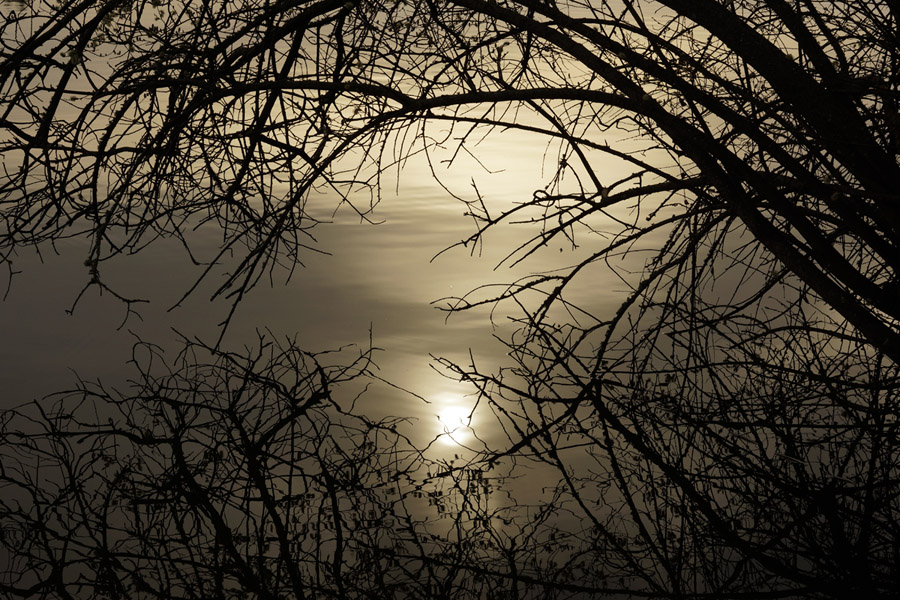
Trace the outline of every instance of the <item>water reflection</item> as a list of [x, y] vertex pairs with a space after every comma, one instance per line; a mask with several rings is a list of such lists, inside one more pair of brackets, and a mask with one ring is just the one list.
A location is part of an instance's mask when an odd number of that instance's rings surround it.
[[[332, 221], [316, 228], [317, 247], [331, 255], [301, 255], [304, 264], [285, 282], [286, 272], [274, 271], [271, 286], [259, 285], [238, 307], [222, 346], [236, 349], [256, 340], [256, 331], [268, 330], [279, 336], [297, 336], [299, 345], [314, 350], [366, 343], [371, 329], [380, 376], [425, 398], [438, 389], [441, 403], [466, 405], [458, 399], [473, 391], [445, 379], [429, 367], [431, 354], [468, 362], [470, 348], [476, 348], [476, 359], [500, 364], [507, 350], [490, 337], [503, 322], [492, 323], [487, 310], [448, 316], [431, 304], [440, 298], [463, 293], [487, 282], [510, 282], [533, 271], [559, 265], [560, 247], [514, 269], [494, 270], [507, 251], [532, 232], [520, 227], [498, 228], [482, 249], [458, 248], [431, 258], [473, 233], [471, 218], [464, 216], [464, 207], [435, 182], [429, 166], [410, 161], [402, 173], [396, 194], [386, 195], [370, 215], [375, 224], [362, 222], [353, 209], [334, 211], [336, 199], [325, 195], [309, 199], [314, 218]], [[87, 239], [65, 239], [39, 257], [25, 250], [14, 259], [17, 273], [6, 301], [0, 305], [0, 329], [5, 335], [0, 360], [14, 367], [3, 372], [4, 406], [14, 405], [72, 385], [72, 369], [86, 377], [113, 381], [127, 372], [127, 363], [135, 336], [166, 347], [175, 328], [187, 336], [213, 341], [229, 308], [228, 300], [208, 301], [228, 266], [218, 271], [177, 309], [169, 311], [204, 268], [193, 264], [178, 242], [161, 239], [135, 255], [118, 257], [103, 264], [104, 283], [128, 296], [151, 300], [121, 327], [125, 310], [111, 297], [90, 289], [71, 316], [66, 312], [90, 276], [83, 263], [88, 251]], [[473, 180], [497, 208], [530, 196], [543, 158], [543, 147], [503, 138], [484, 147], [490, 174], [473, 165], [458, 161], [456, 170], [441, 173], [445, 186], [465, 197]], [[411, 396], [372, 389], [372, 410], [435, 424], [434, 406], [415, 401]], [[194, 231], [191, 251], [202, 260], [214, 255], [222, 238], [212, 227]], [[422, 428], [431, 436], [443, 434], [450, 444], [472, 439], [469, 424], [449, 423], [445, 433], [440, 416], [435, 427]]]

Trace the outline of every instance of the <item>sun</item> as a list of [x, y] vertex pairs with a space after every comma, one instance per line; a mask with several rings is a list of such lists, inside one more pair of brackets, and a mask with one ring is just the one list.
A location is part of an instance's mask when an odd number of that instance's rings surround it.
[[451, 406], [453, 405], [442, 408], [438, 415], [444, 434], [452, 434], [461, 429], [468, 428], [470, 421], [470, 413], [469, 409], [459, 406]]
[[461, 446], [470, 441], [474, 436], [473, 421], [477, 421], [473, 414], [475, 407], [464, 399], [461, 394], [450, 391], [434, 393], [431, 400], [431, 414], [438, 419], [435, 425], [436, 441], [442, 444], [450, 446]]
[[439, 437], [443, 444], [455, 446], [462, 444], [470, 435], [469, 424], [470, 426], [470, 410], [461, 406], [450, 405], [442, 408], [437, 416], [440, 424], [441, 431]]

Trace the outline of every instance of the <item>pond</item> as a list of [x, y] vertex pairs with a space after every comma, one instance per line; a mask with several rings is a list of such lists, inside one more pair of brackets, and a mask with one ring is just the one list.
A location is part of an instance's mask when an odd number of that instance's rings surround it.
[[[494, 338], [511, 334], [504, 306], [451, 314], [441, 309], [448, 301], [486, 284], [507, 284], [529, 274], [565, 267], [592, 250], [590, 245], [576, 247], [557, 243], [511, 267], [506, 255], [538, 231], [533, 225], [509, 225], [493, 229], [478, 246], [453, 246], [475, 232], [475, 224], [455, 195], [473, 198], [473, 183], [493, 211], [530, 198], [541, 185], [547, 148], [522, 134], [505, 133], [481, 142], [479, 161], [458, 159], [452, 169], [438, 170], [439, 183], [422, 157], [406, 163], [396, 182], [387, 181], [381, 199], [364, 221], [349, 206], [326, 194], [310, 198], [309, 211], [326, 222], [313, 228], [315, 252], [308, 251], [287, 282], [288, 269], [276, 269], [271, 284], [264, 279], [238, 306], [221, 342], [224, 349], [238, 349], [257, 340], [256, 331], [267, 331], [276, 338], [296, 337], [298, 346], [315, 352], [353, 344], [366, 347], [371, 334], [379, 376], [396, 387], [374, 385], [363, 398], [369, 411], [417, 419], [416, 433], [433, 437], [448, 433], [447, 419], [456, 420], [472, 405], [471, 389], [434, 368], [433, 356], [447, 357], [468, 365], [470, 349], [481, 365], [501, 366], [508, 349]], [[68, 314], [90, 276], [84, 264], [88, 246], [83, 238], [59, 241], [54, 248], [24, 249], [14, 259], [15, 275], [0, 312], [3, 407], [10, 407], [74, 386], [75, 376], [119, 384], [130, 376], [131, 349], [137, 338], [174, 351], [177, 334], [215, 344], [231, 305], [227, 298], [209, 299], [228, 262], [176, 308], [172, 308], [202, 272], [175, 240], [158, 240], [137, 254], [119, 257], [102, 266], [103, 282], [124, 296], [150, 300], [133, 306], [134, 314], [111, 295], [90, 287]], [[596, 310], [613, 310], [625, 287], [620, 281], [585, 280], [583, 299]], [[206, 225], [191, 235], [192, 250], [199, 256], [210, 256], [218, 249], [221, 232]], [[454, 426], [453, 437], [462, 443], [469, 428]], [[368, 197], [350, 200], [365, 208]], [[478, 419], [466, 424], [478, 428]]]

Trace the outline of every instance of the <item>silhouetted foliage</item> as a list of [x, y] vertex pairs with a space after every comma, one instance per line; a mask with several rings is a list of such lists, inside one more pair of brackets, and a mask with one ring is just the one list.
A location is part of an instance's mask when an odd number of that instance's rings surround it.
[[[180, 464], [170, 431], [141, 443], [151, 412], [178, 416], [182, 400], [84, 437], [79, 418], [44, 412], [40, 432], [16, 438], [29, 457], [48, 451], [66, 471], [59, 497], [80, 489], [119, 489], [74, 458], [66, 443], [131, 443], [135, 451], [172, 453], [152, 460], [178, 481], [177, 514], [198, 514], [158, 560], [155, 545], [133, 551], [146, 568], [192, 569], [154, 583], [162, 596], [186, 594], [184, 581], [205, 582], [221, 597], [231, 576], [248, 592], [349, 596], [487, 597], [501, 589], [512, 597], [801, 597], [891, 596], [900, 585], [897, 423], [900, 344], [898, 107], [900, 6], [891, 0], [845, 3], [773, 0], [545, 1], [532, 0], [143, 2], [86, 0], [58, 5], [6, 5], [0, 85], [5, 170], [0, 185], [0, 251], [10, 259], [17, 248], [82, 235], [91, 238], [88, 285], [104, 285], [101, 265], [112, 256], [138, 251], [158, 236], [177, 236], [190, 251], [190, 230], [203, 224], [220, 227], [230, 275], [217, 291], [238, 301], [281, 261], [290, 271], [301, 259], [323, 189], [347, 203], [362, 190], [376, 203], [384, 170], [415, 154], [478, 155], [478, 140], [515, 129], [545, 140], [552, 167], [517, 206], [497, 207], [476, 188], [463, 200], [477, 227], [466, 247], [503, 222], [535, 228], [528, 242], [510, 251], [509, 262], [525, 261], [551, 244], [572, 248], [558, 270], [444, 300], [452, 312], [497, 304], [517, 321], [508, 365], [441, 364], [478, 390], [478, 413], [492, 414], [509, 441], [504, 447], [473, 446], [466, 464], [437, 469], [456, 482], [500, 468], [509, 490], [531, 466], [551, 483], [538, 504], [508, 502], [494, 518], [448, 500], [441, 516], [467, 525], [454, 533], [399, 523], [403, 504], [378, 507], [397, 521], [378, 535], [403, 537], [405, 556], [387, 554], [375, 569], [357, 549], [295, 549], [282, 534], [268, 555], [258, 527], [243, 545], [227, 544], [187, 484], [200, 463]], [[336, 412], [295, 438], [309, 454], [279, 466], [287, 480], [312, 472], [317, 495], [336, 485], [355, 511], [383, 477], [431, 467], [386, 424]], [[44, 533], [16, 562], [38, 582], [61, 582], [71, 522], [102, 539], [89, 513], [49, 521], [11, 503]], [[243, 408], [264, 421], [246, 443], [224, 429], [214, 431], [235, 444], [228, 468], [255, 495], [260, 434], [279, 421], [254, 400]], [[348, 456], [377, 433], [386, 436], [366, 460], [359, 489], [324, 476], [315, 449], [332, 444]], [[236, 522], [258, 525], [289, 508], [276, 510], [231, 489]], [[333, 378], [294, 361], [310, 399], [325, 393]], [[37, 506], [51, 506], [23, 458], [14, 478]], [[606, 315], [595, 297], [612, 277], [625, 289], [620, 308]], [[126, 407], [105, 392], [84, 390], [84, 406]], [[340, 586], [353, 569], [370, 574], [371, 588]], [[102, 555], [84, 585], [107, 585]], [[122, 509], [118, 528], [136, 527], [136, 513]], [[252, 369], [234, 372], [250, 386], [276, 383], [247, 377]], [[201, 437], [193, 457], [214, 447]], [[355, 545], [365, 529], [350, 527]]]

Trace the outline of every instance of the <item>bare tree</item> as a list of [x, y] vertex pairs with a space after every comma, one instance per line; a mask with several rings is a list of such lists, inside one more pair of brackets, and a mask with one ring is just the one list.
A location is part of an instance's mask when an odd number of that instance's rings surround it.
[[486, 471], [479, 462], [428, 457], [399, 432], [403, 418], [372, 420], [355, 409], [360, 393], [372, 382], [371, 351], [310, 354], [288, 341], [279, 344], [262, 335], [257, 346], [234, 354], [188, 340], [173, 361], [158, 348], [142, 342], [135, 346], [133, 364], [139, 376], [122, 391], [82, 380], [75, 389], [3, 414], [0, 483], [0, 590], [9, 598], [287, 598], [468, 598], [503, 597], [511, 587], [580, 589], [569, 582], [540, 579], [526, 564], [545, 562], [537, 536], [557, 508], [524, 506], [511, 497], [501, 470]]
[[[519, 329], [508, 341], [512, 363], [501, 368], [444, 363], [450, 372], [479, 388], [479, 411], [492, 411], [509, 440], [504, 448], [475, 448], [489, 467], [515, 470], [531, 462], [555, 470], [559, 482], [540, 508], [512, 506], [503, 517], [520, 530], [471, 555], [460, 538], [421, 563], [488, 575], [509, 594], [758, 597], [889, 595], [898, 587], [896, 428], [900, 318], [897, 133], [900, 6], [889, 0], [848, 3], [770, 0], [551, 1], [343, 2], [324, 0], [214, 3], [88, 2], [18, 8], [6, 19], [0, 85], [6, 168], [0, 189], [4, 252], [77, 234], [90, 236], [89, 284], [103, 285], [100, 267], [110, 256], [138, 250], [156, 236], [177, 236], [190, 248], [189, 228], [215, 222], [224, 232], [221, 260], [241, 248], [221, 293], [239, 299], [281, 260], [291, 269], [301, 258], [314, 191], [325, 188], [346, 199], [362, 188], [377, 201], [382, 170], [416, 153], [474, 153], [480, 136], [513, 128], [545, 139], [554, 164], [533, 195], [511, 209], [498, 209], [476, 190], [464, 200], [478, 227], [466, 246], [501, 222], [523, 221], [534, 233], [508, 260], [524, 261], [553, 241], [589, 250], [570, 267], [448, 300], [450, 311], [500, 303], [517, 316]], [[629, 290], [617, 312], [601, 315], [589, 298], [600, 277], [616, 276]]]
[[304, 353], [291, 344], [281, 347], [261, 338], [259, 348], [241, 355], [218, 352], [189, 342], [170, 368], [154, 346], [135, 346], [135, 363], [141, 375], [126, 394], [82, 381], [76, 391], [62, 394], [53, 405], [37, 404], [7, 418], [4, 429], [3, 540], [10, 563], [5, 567], [3, 589], [8, 597], [233, 597], [241, 591], [259, 597], [314, 597], [326, 593], [346, 597], [344, 587], [355, 570], [367, 570], [358, 587], [380, 584], [389, 590], [392, 569], [377, 554], [378, 545], [393, 546], [406, 525], [415, 533], [413, 522], [388, 526], [399, 498], [391, 497], [404, 473], [415, 471], [421, 458], [396, 432], [396, 421], [373, 422], [352, 413], [353, 395], [340, 399], [333, 391], [365, 375], [369, 360], [367, 352], [345, 366], [326, 363], [328, 356]]
[[[890, 3], [866, 3], [860, 11], [812, 3], [748, 2], [729, 7], [718, 2], [649, 4], [482, 2], [476, 0], [443, 4], [323, 2], [227, 3], [216, 7], [142, 2], [86, 2], [18, 9], [5, 19], [7, 50], [2, 72], [4, 155], [10, 158], [3, 186], [6, 249], [87, 231], [94, 241], [87, 263], [92, 273], [112, 254], [141, 247], [153, 235], [180, 235], [190, 217], [218, 221], [225, 232], [223, 254], [239, 244], [248, 249], [223, 288], [241, 296], [279, 256], [296, 262], [307, 226], [305, 204], [317, 185], [346, 191], [377, 182], [378, 167], [363, 175], [358, 158], [385, 160], [385, 143], [398, 143], [395, 159], [434, 144], [422, 128], [432, 121], [448, 121], [455, 126], [526, 128], [560, 141], [559, 176], [528, 205], [557, 211], [541, 241], [638, 199], [651, 223], [625, 227], [626, 237], [699, 219], [698, 243], [716, 223], [733, 218], [769, 253], [871, 342], [897, 360], [897, 338], [894, 189], [898, 169], [894, 154], [896, 44]], [[642, 135], [653, 161], [609, 148], [599, 141], [616, 128]], [[594, 166], [597, 154], [612, 153], [635, 170], [620, 181], [604, 181]], [[568, 172], [580, 179], [562, 188], [561, 177]]]
[[[557, 467], [561, 502], [593, 527], [569, 532], [580, 541], [579, 579], [589, 582], [593, 564], [605, 564], [595, 587], [612, 574], [634, 595], [803, 596], [891, 595], [897, 585], [896, 472], [897, 330], [893, 219], [897, 165], [893, 143], [897, 48], [892, 7], [876, 3], [852, 9], [817, 3], [668, 3], [651, 13], [649, 3], [573, 5], [464, 3], [493, 17], [498, 37], [517, 47], [497, 86], [528, 97], [562, 139], [557, 179], [527, 202], [502, 215], [492, 215], [479, 197], [472, 205], [484, 225], [471, 242], [496, 222], [525, 215], [541, 227], [529, 245], [518, 248], [519, 260], [557, 238], [598, 247], [595, 253], [570, 269], [521, 280], [496, 293], [488, 289], [450, 303], [457, 310], [507, 299], [519, 302], [521, 331], [508, 342], [515, 366], [497, 372], [447, 363], [448, 368], [476, 383], [509, 436], [510, 447], [489, 460], [511, 453]], [[615, 315], [604, 315], [566, 297], [605, 260], [633, 290]], [[617, 128], [640, 135], [646, 154], [597, 147], [598, 133]], [[633, 171], [610, 185], [593, 165], [594, 148], [633, 163]], [[656, 233], [655, 251], [639, 272], [614, 267], [619, 252], [639, 248]], [[546, 55], [558, 60], [556, 70], [533, 66]], [[613, 242], [597, 241], [599, 230]]]

